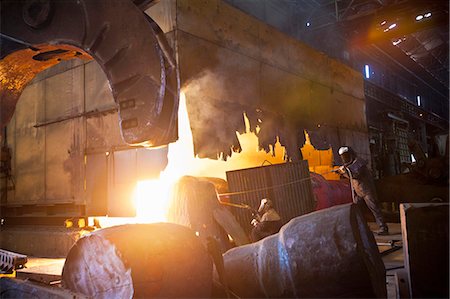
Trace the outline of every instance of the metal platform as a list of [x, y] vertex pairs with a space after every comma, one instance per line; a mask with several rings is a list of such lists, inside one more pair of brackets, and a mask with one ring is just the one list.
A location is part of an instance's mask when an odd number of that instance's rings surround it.
[[30, 257], [27, 263], [25, 268], [16, 271], [16, 277], [20, 279], [27, 279], [38, 282], [42, 283], [51, 284], [58, 284], [61, 280], [62, 269], [64, 265], [65, 259], [61, 258], [53, 259], [55, 258], [46, 258]]

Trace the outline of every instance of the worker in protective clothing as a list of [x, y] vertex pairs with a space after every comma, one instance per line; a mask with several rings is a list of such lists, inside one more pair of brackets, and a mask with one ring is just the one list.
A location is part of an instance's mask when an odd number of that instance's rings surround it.
[[269, 199], [265, 198], [261, 200], [261, 202], [258, 211], [254, 216], [254, 218], [251, 223], [254, 226], [251, 235], [252, 239], [254, 242], [276, 233], [279, 231], [282, 225], [281, 218], [273, 207], [273, 202]]
[[339, 154], [344, 164], [336, 171], [345, 177], [349, 178], [351, 183], [353, 202], [361, 207], [364, 201], [374, 216], [376, 222], [380, 228], [376, 233], [379, 235], [389, 235], [388, 228], [383, 218], [377, 196], [374, 181], [372, 175], [367, 165], [367, 161], [358, 157], [351, 147], [347, 146], [342, 146], [339, 150]]

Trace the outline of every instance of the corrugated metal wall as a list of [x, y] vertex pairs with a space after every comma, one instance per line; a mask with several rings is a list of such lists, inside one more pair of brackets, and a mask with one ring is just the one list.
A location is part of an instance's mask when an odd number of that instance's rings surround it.
[[129, 147], [121, 139], [115, 103], [103, 72], [95, 62], [86, 63], [80, 60], [72, 60], [58, 65], [38, 75], [24, 91], [18, 103], [15, 114], [7, 129], [7, 142], [12, 152], [12, 172], [15, 188], [7, 193], [7, 206], [39, 206], [63, 204], [86, 205], [86, 215], [131, 216], [135, 214], [132, 198], [136, 180], [157, 176], [166, 163], [165, 150], [149, 150]]
[[[260, 204], [261, 199], [266, 198], [271, 199], [274, 203], [275, 208], [281, 216], [283, 224], [288, 222], [292, 218], [308, 213], [314, 210], [315, 204], [307, 161], [301, 161], [251, 168], [227, 172], [227, 179], [230, 193], [236, 193], [230, 196], [233, 203], [246, 204], [257, 210]], [[251, 213], [248, 209], [232, 208], [232, 212], [236, 217], [243, 228], [249, 233], [251, 229], [250, 223], [252, 219]]]
[[[8, 194], [8, 204], [18, 205], [22, 204], [75, 203], [80, 203], [84, 200], [80, 195], [83, 184], [83, 164], [85, 131], [83, 122], [78, 118], [69, 118], [84, 111], [84, 67], [81, 61], [73, 61], [63, 66], [52, 70], [35, 79], [24, 91], [17, 105], [14, 117], [8, 126], [7, 141], [12, 151], [12, 173], [15, 180], [15, 190]], [[55, 122], [48, 125], [41, 125], [48, 122]], [[70, 71], [60, 72], [65, 69]]]

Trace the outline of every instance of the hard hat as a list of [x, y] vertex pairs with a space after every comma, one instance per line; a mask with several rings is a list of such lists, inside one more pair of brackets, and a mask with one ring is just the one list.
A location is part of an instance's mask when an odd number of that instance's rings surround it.
[[342, 146], [344, 147], [340, 147], [338, 152], [339, 154], [340, 155], [344, 155], [342, 154], [346, 153], [350, 151], [350, 148], [347, 146]]
[[349, 163], [353, 161], [356, 157], [356, 155], [352, 148], [349, 146], [342, 146], [339, 150], [338, 152], [341, 158], [344, 163]]
[[259, 212], [261, 213], [266, 205], [272, 206], [272, 201], [270, 199], [264, 198], [263, 200], [262, 198], [260, 205], [258, 209], [258, 213]]

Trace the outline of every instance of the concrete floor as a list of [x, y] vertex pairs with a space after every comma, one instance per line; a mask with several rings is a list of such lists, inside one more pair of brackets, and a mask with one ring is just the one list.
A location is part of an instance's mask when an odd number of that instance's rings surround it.
[[25, 268], [16, 271], [16, 277], [22, 279], [29, 279], [40, 282], [48, 284], [56, 284], [60, 283], [62, 270], [66, 258], [48, 258], [28, 257], [28, 260], [26, 264]]
[[[387, 298], [397, 298], [397, 289], [395, 281], [395, 273], [400, 270], [404, 269], [404, 261], [403, 248], [399, 248], [398, 250], [388, 253], [384, 254], [382, 258], [385, 265], [386, 270], [387, 290]], [[402, 246], [402, 242], [401, 227], [400, 223], [388, 223], [389, 230], [390, 234], [386, 236], [382, 236], [374, 235], [380, 252], [381, 253], [392, 248], [392, 246], [387, 243], [392, 243], [396, 246]], [[370, 229], [374, 231], [378, 229], [377, 225], [374, 223], [369, 223]]]

